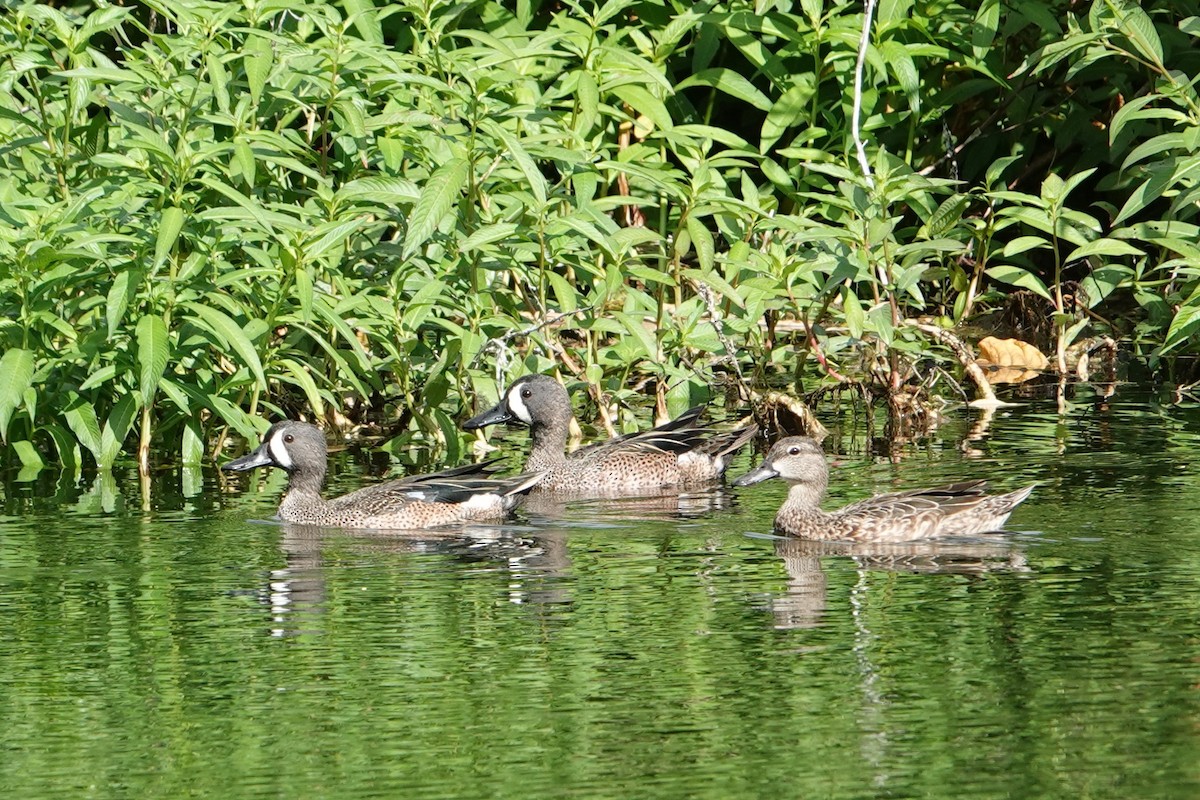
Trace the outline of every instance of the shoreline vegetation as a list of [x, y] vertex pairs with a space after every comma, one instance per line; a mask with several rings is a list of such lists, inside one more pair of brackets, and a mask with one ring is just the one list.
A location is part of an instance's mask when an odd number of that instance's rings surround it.
[[[885, 4], [700, 2], [238, 2], [182, 0], [115, 5], [68, 2], [9, 4], [0, 31], [0, 467], [94, 464], [106, 472], [118, 461], [199, 463], [216, 457], [231, 434], [256, 441], [269, 417], [310, 419], [341, 431], [367, 425], [397, 449], [419, 440], [457, 460], [472, 441], [457, 425], [519, 374], [549, 371], [585, 389], [610, 434], [645, 425], [620, 409], [651, 406], [664, 419], [724, 391], [765, 419], [798, 418], [846, 393], [886, 412], [888, 436], [913, 436], [944, 400], [987, 402], [992, 381], [1050, 380], [1064, 399], [1068, 382], [1135, 363], [1147, 378], [1182, 387], [1194, 381], [1200, 316], [1200, 19], [1194, 2], [890, 2]], [[1001, 342], [981, 368], [975, 350], [987, 336]]]

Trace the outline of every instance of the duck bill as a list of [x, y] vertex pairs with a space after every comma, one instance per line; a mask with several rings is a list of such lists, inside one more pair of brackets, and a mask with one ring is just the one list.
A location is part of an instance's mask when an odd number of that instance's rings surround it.
[[466, 430], [476, 430], [487, 426], [515, 421], [516, 417], [509, 410], [506, 404], [503, 400], [494, 407], [472, 418], [464, 423], [462, 427]]
[[231, 461], [223, 465], [221, 469], [225, 471], [247, 471], [258, 467], [267, 466], [271, 466], [273, 463], [267, 451], [266, 445], [264, 444], [251, 453]]
[[733, 486], [746, 486], [758, 483], [771, 478], [778, 477], [779, 474], [777, 470], [764, 464], [755, 469], [745, 474], [733, 481]]

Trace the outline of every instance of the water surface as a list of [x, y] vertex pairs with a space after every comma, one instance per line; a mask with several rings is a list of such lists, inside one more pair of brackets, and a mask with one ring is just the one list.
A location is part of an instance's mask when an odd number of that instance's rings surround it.
[[[107, 483], [43, 473], [30, 483], [6, 475], [0, 532], [0, 793], [5, 797], [330, 797], [532, 798], [1188, 797], [1200, 795], [1200, 478], [1200, 409], [1138, 400], [1089, 403], [1085, 395], [1066, 418], [1039, 403], [997, 415], [980, 436], [974, 412], [957, 411], [933, 437], [881, 459], [847, 430], [826, 443], [836, 459], [830, 505], [900, 488], [983, 476], [1004, 490], [1037, 480], [1035, 495], [1012, 517], [1012, 536], [940, 547], [851, 550], [769, 539], [771, 518], [786, 488], [778, 483], [691, 495], [682, 502], [595, 502], [530, 508], [512, 524], [409, 537], [298, 530], [269, 523], [283, 476], [230, 484], [214, 473], [165, 472], [155, 482], [148, 512], [130, 473]], [[343, 455], [334, 463], [334, 491], [363, 485], [361, 462]], [[733, 472], [751, 466], [745, 452]]]

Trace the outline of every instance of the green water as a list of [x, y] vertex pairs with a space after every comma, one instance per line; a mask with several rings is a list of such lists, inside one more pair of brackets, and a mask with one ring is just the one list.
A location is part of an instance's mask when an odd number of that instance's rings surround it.
[[[132, 476], [107, 486], [44, 474], [31, 483], [6, 475], [0, 534], [0, 797], [858, 798], [875, 797], [1181, 798], [1200, 793], [1200, 407], [1119, 401], [1103, 407], [1083, 397], [1065, 419], [1040, 404], [1000, 415], [972, 441], [973, 412], [956, 412], [930, 441], [905, 448], [898, 460], [873, 458], [848, 434], [838, 441], [832, 502], [950, 479], [988, 477], [1005, 489], [1036, 479], [1040, 488], [1012, 519], [1011, 547], [969, 543], [931, 550], [843, 553], [764, 539], [785, 487], [778, 483], [689, 497], [683, 509], [626, 502], [532, 509], [511, 525], [423, 539], [304, 533], [257, 521], [272, 515], [281, 476], [247, 491], [207, 472], [160, 475], [147, 512]], [[364, 460], [343, 456], [335, 464], [335, 491], [362, 485]]]

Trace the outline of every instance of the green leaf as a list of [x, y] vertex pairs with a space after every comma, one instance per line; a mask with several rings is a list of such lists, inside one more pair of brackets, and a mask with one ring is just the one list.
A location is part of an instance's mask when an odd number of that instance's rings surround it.
[[517, 138], [510, 132], [500, 125], [485, 119], [481, 125], [484, 130], [501, 140], [505, 147], [505, 155], [511, 158], [526, 179], [527, 185], [539, 205], [545, 205], [547, 197], [547, 187], [545, 178], [537, 164]]
[[1161, 67], [1163, 63], [1162, 45], [1153, 23], [1148, 14], [1138, 5], [1122, 0], [1105, 0], [1106, 5], [1112, 12], [1117, 22], [1117, 28], [1131, 43], [1140, 54], [1154, 65]]
[[92, 371], [85, 380], [78, 388], [78, 391], [84, 392], [96, 387], [101, 386], [110, 381], [116, 376], [118, 368], [115, 364], [109, 364]]
[[572, 127], [578, 135], [583, 136], [589, 133], [594, 127], [598, 119], [599, 97], [599, 90], [595, 77], [588, 72], [581, 70], [577, 73], [575, 109], [579, 110], [572, 121]]
[[138, 360], [140, 368], [139, 381], [142, 404], [147, 407], [152, 404], [168, 360], [170, 348], [166, 324], [160, 316], [151, 314], [142, 317], [136, 328], [136, 337], [138, 349]]
[[251, 34], [247, 39], [243, 56], [243, 65], [252, 103], [255, 107], [260, 104], [262, 94], [271, 71], [273, 60], [272, 45], [264, 36]]
[[763, 123], [760, 147], [764, 153], [790, 128], [807, 119], [812, 110], [811, 105], [815, 82], [811, 72], [793, 76], [794, 83], [772, 105]]
[[980, 5], [975, 17], [974, 24], [970, 27], [971, 34], [972, 54], [977, 61], [984, 62], [991, 51], [999, 25], [1000, 15], [1000, 0], [983, 0]]
[[1037, 276], [1026, 270], [1011, 265], [1000, 265], [985, 269], [986, 274], [996, 280], [1033, 291], [1048, 300], [1053, 300], [1044, 283]]
[[99, 462], [101, 453], [101, 432], [94, 406], [77, 396], [67, 407], [64, 411], [64, 418], [79, 443]]
[[635, 84], [624, 84], [610, 88], [611, 92], [622, 101], [627, 104], [638, 113], [650, 119], [659, 130], [668, 130], [673, 126], [673, 122], [665, 105], [662, 101], [655, 97], [643, 86]]
[[896, 40], [890, 39], [880, 44], [879, 51], [890, 72], [895, 76], [897, 82], [915, 109], [919, 111], [920, 105], [920, 80], [917, 68], [907, 48]]
[[843, 313], [852, 338], [861, 339], [864, 331], [865, 315], [862, 306], [855, 294], [847, 288], [844, 292], [843, 307]]
[[135, 421], [139, 405], [139, 396], [134, 394], [126, 394], [116, 402], [102, 430], [100, 440], [100, 456], [97, 460], [99, 469], [106, 471], [111, 469]]
[[141, 281], [141, 274], [139, 270], [132, 268], [124, 270], [117, 274], [107, 295], [105, 315], [108, 335], [110, 339], [115, 336], [123, 321], [125, 313]]
[[181, 460], [184, 465], [196, 465], [202, 463], [204, 452], [204, 442], [199, 430], [198, 422], [189, 419], [183, 426], [181, 442]]
[[401, 321], [401, 328], [415, 334], [441, 299], [446, 288], [446, 284], [438, 280], [432, 280], [423, 284], [420, 288], [403, 306]]
[[305, 246], [304, 253], [306, 257], [313, 260], [318, 259], [330, 250], [336, 247], [346, 247], [349, 234], [363, 227], [370, 220], [365, 217], [356, 217], [342, 222], [332, 222], [319, 226], [312, 232], [312, 236], [318, 238]]
[[232, 348], [255, 377], [259, 390], [265, 392], [267, 387], [262, 364], [256, 349], [241, 327], [232, 319], [222, 311], [196, 302], [190, 302], [182, 304], [195, 315], [188, 318], [201, 328], [210, 332], [216, 339], [219, 346]]
[[153, 266], [153, 270], [157, 271], [168, 257], [178, 238], [184, 224], [184, 214], [180, 208], [172, 206], [164, 209], [160, 221], [158, 235], [156, 240]]
[[1198, 288], [1180, 308], [1172, 320], [1165, 340], [1162, 347], [1161, 353], [1165, 353], [1189, 339], [1200, 326], [1200, 288]]
[[482, 226], [469, 236], [461, 241], [459, 247], [462, 252], [469, 252], [480, 249], [490, 244], [512, 238], [516, 235], [520, 228], [516, 223], [501, 222]]
[[55, 445], [59, 462], [64, 468], [76, 467], [80, 461], [80, 451], [76, 439], [71, 436], [70, 432], [58, 425], [52, 424], [42, 428], [51, 438]]
[[713, 267], [715, 255], [715, 249], [714, 238], [701, 219], [695, 216], [689, 216], [687, 220], [687, 230], [691, 238], [701, 269], [711, 271]]
[[1172, 150], [1185, 148], [1185, 141], [1184, 134], [1179, 132], [1171, 132], [1155, 136], [1140, 144], [1129, 153], [1121, 167], [1123, 171], [1142, 160]]
[[290, 381], [287, 377], [283, 379], [300, 387], [303, 391], [308, 401], [310, 408], [315, 415], [324, 416], [324, 404], [317, 386], [308, 367], [299, 363], [293, 359], [280, 359], [279, 364], [286, 369], [291, 376]]
[[924, 227], [924, 234], [931, 239], [944, 236], [960, 222], [970, 202], [970, 197], [964, 194], [956, 193], [944, 201], [929, 218]]
[[40, 454], [31, 442], [23, 440], [13, 442], [12, 446], [16, 452], [21, 463], [24, 467], [39, 470], [45, 466]]
[[1163, 197], [1166, 193], [1168, 188], [1185, 181], [1195, 180], [1190, 176], [1200, 171], [1200, 155], [1177, 162], [1174, 169], [1166, 169], [1159, 166], [1149, 169], [1150, 177], [1131, 193], [1113, 221], [1113, 225], [1119, 224], [1140, 211], [1150, 203]]
[[1040, 236], [1022, 236], [1014, 239], [1006, 244], [1001, 253], [1003, 257], [1008, 258], [1028, 251], [1034, 249], [1049, 249], [1050, 245], [1049, 241]]
[[634, 338], [638, 344], [642, 357], [649, 361], [659, 361], [658, 345], [652, 332], [646, 327], [640, 314], [633, 314], [615, 311], [613, 315]]
[[[772, 101], [752, 84], [747, 78], [731, 69], [725, 68], [710, 68], [694, 73], [674, 87], [677, 92], [693, 86], [706, 86], [714, 88], [762, 111], [769, 111], [772, 107]], [[671, 125], [659, 125], [660, 128], [669, 128]]]
[[1095, 308], [1114, 291], [1127, 281], [1133, 278], [1134, 273], [1131, 268], [1119, 265], [1099, 267], [1084, 278], [1080, 283], [1087, 300], [1087, 308]]
[[469, 176], [469, 161], [463, 157], [457, 157], [437, 169], [427, 181], [408, 219], [408, 225], [401, 256], [407, 260], [429, 239], [460, 196]]
[[35, 357], [33, 351], [15, 348], [6, 351], [0, 361], [0, 441], [7, 442], [7, 429], [13, 413], [21, 404], [24, 392], [31, 386], [34, 373]]
[[1143, 251], [1123, 241], [1105, 238], [1092, 241], [1077, 248], [1068, 255], [1065, 260], [1068, 263], [1094, 255], [1121, 256], [1140, 256], [1144, 255]]

